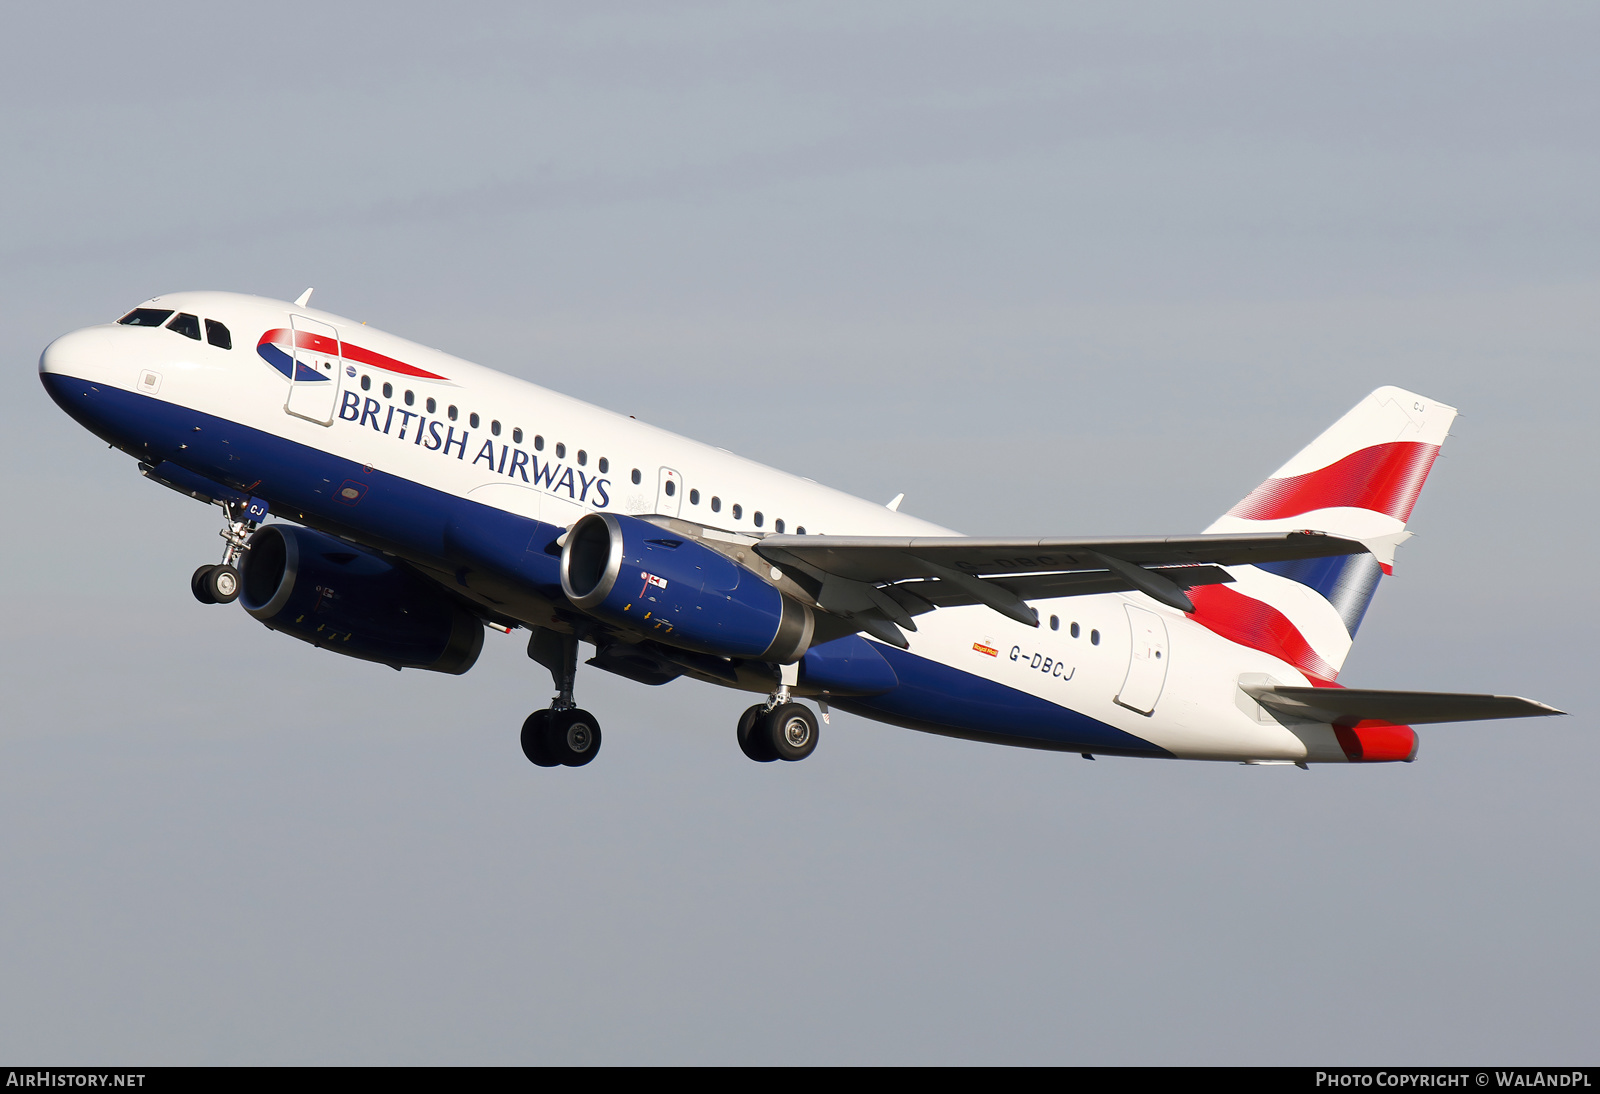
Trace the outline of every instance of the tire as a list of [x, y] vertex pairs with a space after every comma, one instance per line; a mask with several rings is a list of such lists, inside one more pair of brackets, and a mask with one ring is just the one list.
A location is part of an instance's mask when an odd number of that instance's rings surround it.
[[218, 603], [207, 588], [207, 579], [213, 567], [209, 565], [203, 565], [196, 570], [191, 578], [191, 591], [197, 601], [203, 604], [213, 604]]
[[552, 713], [544, 732], [544, 737], [549, 754], [559, 763], [571, 767], [583, 767], [595, 758], [601, 748], [601, 731], [596, 719], [587, 711], [573, 709]]
[[775, 761], [778, 757], [776, 751], [771, 748], [764, 734], [757, 732], [756, 728], [760, 722], [764, 711], [764, 704], [758, 704], [747, 709], [740, 717], [737, 728], [737, 737], [740, 749], [751, 760], [762, 763]]
[[808, 706], [798, 703], [789, 703], [777, 707], [758, 722], [756, 733], [761, 736], [779, 759], [792, 762], [805, 759], [815, 750], [818, 740], [818, 721]]
[[521, 733], [521, 744], [525, 755], [531, 763], [541, 767], [553, 767], [559, 765], [559, 761], [552, 757], [546, 738], [546, 731], [552, 711], [547, 709], [534, 712], [525, 720]]
[[209, 572], [203, 581], [207, 594], [213, 598], [213, 602], [223, 604], [230, 603], [237, 599], [242, 585], [238, 571], [230, 565], [218, 565], [210, 568]]

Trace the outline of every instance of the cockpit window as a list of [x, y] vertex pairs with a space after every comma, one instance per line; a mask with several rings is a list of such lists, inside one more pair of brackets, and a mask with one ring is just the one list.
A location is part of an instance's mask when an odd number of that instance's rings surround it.
[[130, 312], [118, 321], [120, 325], [144, 326], [153, 327], [162, 325], [173, 314], [171, 310], [144, 308], [139, 308]]
[[228, 328], [218, 321], [207, 319], [205, 321], [207, 340], [210, 345], [227, 350], [231, 349], [231, 335]]
[[200, 340], [201, 336], [199, 319], [195, 315], [188, 313], [180, 313], [167, 325], [169, 329], [195, 340]]

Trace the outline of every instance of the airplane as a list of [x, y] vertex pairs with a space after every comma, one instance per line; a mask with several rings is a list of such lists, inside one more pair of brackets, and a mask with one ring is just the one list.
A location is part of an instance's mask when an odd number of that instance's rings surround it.
[[115, 321], [66, 333], [43, 350], [38, 368], [49, 397], [84, 428], [136, 460], [143, 477], [222, 510], [223, 560], [195, 570], [190, 591], [204, 604], [235, 602], [267, 627], [334, 653], [391, 667], [464, 674], [476, 663], [488, 630], [529, 632], [528, 656], [551, 673], [556, 696], [522, 724], [521, 747], [533, 765], [581, 767], [600, 752], [601, 726], [574, 698], [580, 643], [594, 650], [585, 664], [648, 686], [686, 678], [759, 695], [735, 725], [737, 745], [754, 762], [801, 761], [816, 747], [831, 708], [922, 732], [1080, 755], [1177, 758], [1268, 765], [1413, 761], [1419, 724], [1564, 713], [1520, 696], [1349, 689], [1336, 680], [1378, 584], [1386, 574], [1456, 409], [1394, 386], [1375, 390], [1199, 535], [1126, 538], [988, 538], [963, 536], [880, 503], [864, 500], [309, 306], [309, 289], [293, 303], [219, 291], [155, 296]]

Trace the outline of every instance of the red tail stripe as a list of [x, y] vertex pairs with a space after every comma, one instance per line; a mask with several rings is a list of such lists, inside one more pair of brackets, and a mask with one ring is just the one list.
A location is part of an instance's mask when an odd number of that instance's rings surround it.
[[1297, 516], [1315, 510], [1336, 507], [1353, 507], [1382, 512], [1403, 522], [1408, 520], [1417, 498], [1439, 450], [1439, 446], [1417, 442], [1391, 442], [1359, 450], [1326, 467], [1298, 476], [1269, 479], [1233, 508], [1228, 515], [1245, 519], [1268, 520]]
[[1210, 585], [1191, 588], [1188, 593], [1196, 609], [1190, 617], [1223, 638], [1279, 658], [1296, 667], [1316, 685], [1327, 686], [1337, 677], [1337, 670], [1320, 657], [1289, 619], [1270, 605], [1232, 590], [1223, 585]]
[[[446, 378], [345, 341], [342, 345], [342, 355], [347, 360], [388, 371], [420, 378], [442, 380]], [[259, 341], [286, 345], [290, 343], [292, 333], [295, 346], [331, 355], [340, 355], [340, 343], [330, 338], [304, 331], [294, 331], [284, 328], [267, 331]]]

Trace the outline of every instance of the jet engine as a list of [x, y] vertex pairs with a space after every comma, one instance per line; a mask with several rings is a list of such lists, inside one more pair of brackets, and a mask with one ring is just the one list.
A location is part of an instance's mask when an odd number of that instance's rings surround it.
[[483, 645], [483, 627], [478, 618], [429, 581], [381, 555], [316, 531], [273, 523], [254, 532], [240, 566], [242, 585], [239, 601], [248, 613], [270, 628], [336, 653], [401, 668], [417, 668], [462, 675], [475, 663]]
[[560, 559], [562, 590], [573, 605], [601, 620], [674, 647], [726, 657], [751, 658], [784, 664], [802, 657], [812, 638], [815, 622], [810, 608], [785, 594], [753, 572], [703, 544], [628, 515], [589, 513], [569, 531]]

